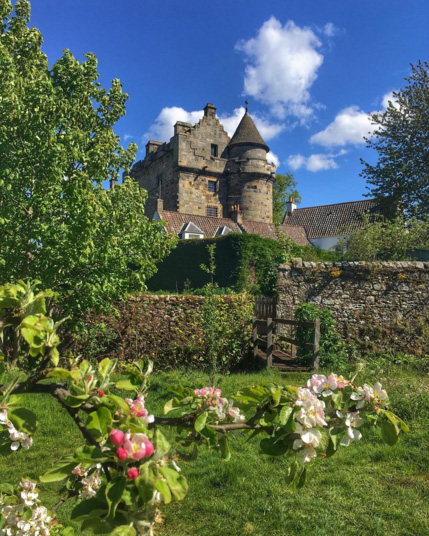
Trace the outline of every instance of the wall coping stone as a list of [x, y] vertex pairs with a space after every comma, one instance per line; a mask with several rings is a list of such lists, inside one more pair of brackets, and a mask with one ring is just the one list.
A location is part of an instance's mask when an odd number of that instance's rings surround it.
[[382, 271], [400, 271], [404, 270], [421, 271], [425, 271], [429, 270], [429, 262], [415, 261], [376, 261], [372, 262], [364, 261], [357, 261], [327, 262], [312, 262], [304, 261], [300, 258], [294, 258], [289, 263], [285, 263], [279, 266], [279, 271], [289, 271], [293, 269], [302, 271], [306, 269], [316, 269], [321, 270], [330, 268], [334, 266], [342, 270], [355, 269]]

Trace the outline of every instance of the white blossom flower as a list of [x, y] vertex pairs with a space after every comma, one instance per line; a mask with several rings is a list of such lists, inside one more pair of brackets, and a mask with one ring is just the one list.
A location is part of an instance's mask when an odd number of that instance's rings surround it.
[[337, 416], [343, 420], [343, 423], [346, 428], [346, 435], [341, 439], [340, 445], [345, 446], [349, 446], [352, 442], [360, 440], [362, 436], [361, 432], [357, 428], [363, 424], [364, 420], [360, 417], [359, 412], [348, 413], [344, 416], [343, 412], [337, 411]]

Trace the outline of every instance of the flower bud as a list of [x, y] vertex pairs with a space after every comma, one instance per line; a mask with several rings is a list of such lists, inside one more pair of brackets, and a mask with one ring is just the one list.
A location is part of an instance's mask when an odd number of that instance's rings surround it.
[[127, 475], [128, 478], [131, 479], [135, 480], [138, 476], [138, 469], [134, 467], [128, 470]]
[[116, 452], [116, 454], [119, 460], [124, 461], [127, 457], [127, 452], [121, 447], [119, 447]]
[[106, 393], [102, 390], [101, 389], [98, 393], [99, 398], [100, 397], [103, 397], [105, 394]]
[[110, 439], [113, 444], [117, 446], [121, 446], [123, 444], [124, 440], [124, 434], [121, 430], [117, 429], [113, 429], [110, 434]]
[[145, 455], [146, 457], [150, 456], [154, 452], [154, 448], [152, 443], [150, 443], [152, 442], [148, 440], [144, 442], [145, 446]]

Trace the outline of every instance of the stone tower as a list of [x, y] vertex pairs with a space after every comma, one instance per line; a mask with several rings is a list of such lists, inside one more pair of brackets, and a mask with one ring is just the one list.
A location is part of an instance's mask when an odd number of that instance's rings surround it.
[[267, 162], [266, 155], [269, 149], [256, 128], [247, 110], [231, 140], [218, 119], [215, 106], [209, 102], [204, 109], [204, 115], [196, 125], [182, 122], [175, 123], [173, 137], [166, 143], [151, 140], [146, 144], [146, 157], [134, 165], [130, 173], [148, 193], [148, 200], [145, 207], [146, 214], [151, 218], [154, 214], [161, 199], [164, 210], [214, 218], [232, 218], [238, 223], [242, 220], [258, 222], [272, 223], [272, 186], [275, 179], [275, 166]]
[[269, 149], [256, 127], [246, 108], [246, 112], [236, 130], [226, 149], [227, 150], [228, 160], [225, 169], [225, 173], [228, 183], [228, 205], [229, 217], [246, 221], [272, 223], [273, 219], [272, 212], [272, 190], [275, 179], [275, 166], [267, 161], [266, 157]]

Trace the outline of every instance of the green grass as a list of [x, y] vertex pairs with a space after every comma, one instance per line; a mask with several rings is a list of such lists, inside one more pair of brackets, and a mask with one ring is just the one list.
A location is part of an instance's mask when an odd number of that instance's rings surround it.
[[[231, 439], [232, 459], [228, 462], [222, 461], [218, 452], [202, 450], [196, 461], [179, 463], [189, 482], [189, 494], [183, 501], [164, 508], [165, 520], [158, 536], [243, 536], [288, 536], [303, 535], [322, 536], [336, 534], [355, 536], [429, 536], [429, 377], [406, 369], [389, 369], [388, 377], [372, 376], [373, 380], [380, 379], [389, 392], [392, 409], [409, 423], [410, 433], [402, 435], [397, 445], [392, 448], [383, 444], [376, 430], [366, 429], [362, 441], [340, 450], [332, 459], [318, 459], [309, 464], [307, 482], [304, 488], [294, 494], [288, 492], [285, 480], [286, 461], [281, 458], [270, 458], [259, 455], [258, 438], [246, 443], [246, 437], [239, 434]], [[81, 440], [67, 414], [55, 405], [55, 401], [43, 395], [26, 395], [27, 406], [38, 414], [41, 423], [31, 450], [0, 459], [0, 481], [18, 482], [20, 476], [36, 477], [46, 470], [57, 458], [73, 449]], [[190, 386], [202, 387], [208, 383], [205, 374], [179, 371], [154, 375], [147, 405], [152, 412], [159, 415], [165, 402], [170, 398], [167, 387], [180, 382]], [[256, 374], [231, 375], [221, 378], [218, 385], [228, 396], [243, 386], [267, 381], [303, 385], [308, 376], [303, 374], [277, 374], [272, 371]], [[55, 503], [60, 485], [40, 485], [44, 502], [49, 506]], [[73, 503], [69, 502], [57, 510], [60, 521], [67, 523]], [[367, 379], [363, 374], [358, 383]]]

